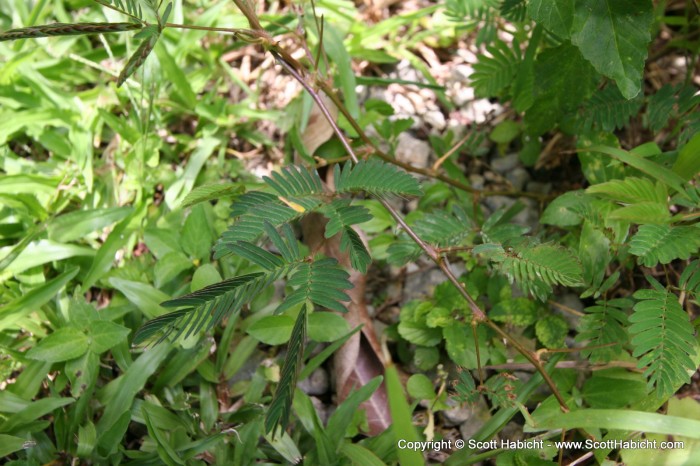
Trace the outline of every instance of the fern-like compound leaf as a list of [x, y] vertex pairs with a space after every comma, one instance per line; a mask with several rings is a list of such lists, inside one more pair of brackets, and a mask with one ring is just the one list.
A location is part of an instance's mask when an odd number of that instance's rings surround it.
[[302, 209], [301, 212], [314, 210], [321, 202], [319, 198], [323, 192], [323, 187], [318, 174], [315, 170], [310, 171], [303, 167], [296, 166], [292, 165], [284, 168], [281, 172], [274, 172], [268, 177], [263, 177], [266, 183], [275, 190], [282, 200], [296, 210]]
[[142, 29], [143, 25], [136, 23], [96, 23], [58, 23], [15, 29], [0, 33], [0, 42], [7, 41], [31, 38], [36, 38], [57, 36], [84, 35], [125, 32]]
[[663, 203], [667, 203], [668, 193], [666, 186], [659, 182], [655, 184], [650, 180], [645, 178], [627, 177], [624, 179], [611, 181], [594, 185], [588, 188], [586, 192], [590, 194], [595, 194], [621, 203], [632, 204], [645, 201]]
[[276, 315], [282, 313], [296, 305], [306, 302], [311, 302], [317, 305], [339, 312], [346, 312], [346, 307], [341, 303], [350, 300], [347, 294], [342, 291], [354, 287], [348, 280], [349, 276], [338, 264], [336, 260], [331, 258], [327, 258], [309, 262], [305, 262], [296, 266], [294, 273], [286, 284], [296, 289], [287, 295], [284, 302], [275, 310]]
[[298, 315], [294, 326], [291, 335], [287, 350], [287, 354], [281, 370], [280, 380], [265, 418], [265, 429], [267, 433], [272, 433], [274, 438], [279, 426], [287, 426], [289, 420], [297, 378], [301, 366], [306, 336], [306, 328], [307, 312], [305, 304]]
[[[471, 229], [472, 223], [462, 208], [455, 206], [451, 213], [439, 211], [428, 214], [421, 219], [416, 221], [412, 227], [421, 238], [431, 245], [442, 247], [459, 245], [467, 238], [473, 234]], [[419, 257], [422, 251], [418, 245], [406, 235], [402, 235], [390, 245], [387, 251], [389, 262], [396, 265], [402, 265]]]
[[633, 336], [631, 340], [634, 349], [633, 356], [640, 357], [638, 367], [642, 368], [646, 367], [645, 376], [647, 376], [649, 389], [655, 386], [662, 397], [673, 394], [680, 385], [690, 381], [689, 370], [691, 374], [696, 368], [692, 358], [696, 353], [696, 343], [693, 335], [694, 329], [688, 318], [678, 301], [678, 297], [657, 284], [656, 289], [646, 289], [637, 291], [633, 296], [640, 301], [634, 307], [634, 311], [629, 320], [632, 324], [628, 329]]
[[349, 251], [351, 266], [356, 270], [364, 274], [366, 271], [372, 260], [370, 255], [357, 232], [350, 227], [345, 227], [341, 236], [341, 244], [340, 242], [341, 252]]
[[689, 226], [673, 226], [665, 224], [658, 225], [648, 224], [640, 226], [630, 243], [630, 253], [638, 257], [638, 262], [647, 267], [653, 267], [658, 263], [667, 264], [676, 259], [686, 260], [700, 248], [700, 229]]
[[492, 46], [487, 48], [489, 55], [479, 55], [478, 61], [474, 66], [474, 71], [470, 77], [471, 83], [475, 90], [475, 94], [479, 97], [495, 97], [501, 95], [511, 84], [515, 76], [520, 59], [515, 49], [510, 47], [505, 41], [498, 41]]
[[679, 280], [679, 288], [692, 296], [696, 297], [696, 298], [700, 296], [700, 260], [695, 260], [688, 265], [683, 271]]
[[350, 205], [349, 200], [335, 200], [324, 209], [323, 213], [329, 220], [326, 226], [325, 233], [325, 238], [330, 238], [339, 232], [350, 226], [366, 222], [372, 220], [372, 216], [364, 206]]
[[581, 320], [579, 332], [576, 338], [576, 342], [587, 342], [587, 346], [594, 349], [584, 349], [580, 352], [584, 357], [588, 357], [592, 363], [606, 363], [613, 359], [627, 342], [628, 338], [625, 328], [628, 319], [625, 311], [632, 307], [633, 302], [628, 299], [597, 300], [596, 305], [585, 308], [585, 314]]
[[[511, 281], [515, 281], [522, 289], [529, 292], [544, 302], [552, 291], [552, 286], [558, 284], [568, 286], [579, 286], [583, 284], [583, 273], [581, 265], [575, 257], [568, 251], [560, 247], [550, 244], [543, 244], [534, 246], [520, 246], [507, 251], [497, 245], [488, 249], [488, 257], [497, 264], [500, 271], [508, 276]], [[486, 252], [485, 244], [474, 250], [475, 253]]]
[[362, 160], [354, 165], [348, 161], [341, 170], [339, 165], [335, 165], [334, 176], [335, 185], [337, 193], [356, 192], [364, 191], [376, 196], [392, 194], [397, 195], [418, 196], [422, 194], [420, 185], [416, 179], [406, 172], [395, 166], [376, 159]]
[[215, 258], [219, 258], [229, 254], [233, 253], [232, 246], [238, 241], [255, 242], [265, 230], [265, 224], [269, 222], [273, 229], [302, 216], [303, 212], [294, 209], [280, 200], [276, 195], [258, 191], [251, 191], [239, 197], [232, 207], [231, 215], [235, 220], [222, 235], [220, 239], [214, 247]]
[[603, 89], [594, 93], [589, 100], [585, 101], [578, 111], [575, 120], [575, 125], [578, 132], [586, 132], [594, 128], [609, 132], [625, 127], [631, 118], [638, 113], [643, 103], [641, 94], [633, 99], [629, 100], [622, 95], [618, 87], [610, 85]]
[[177, 307], [188, 306], [183, 310], [178, 310], [172, 313], [160, 316], [147, 322], [135, 335], [134, 343], [138, 344], [145, 341], [160, 331], [164, 332], [162, 339], [170, 335], [177, 338], [187, 330], [187, 335], [201, 330], [211, 328], [225, 316], [238, 311], [242, 305], [251, 300], [258, 292], [277, 277], [272, 274], [254, 273], [226, 280], [181, 297], [166, 301], [160, 304], [164, 307]]

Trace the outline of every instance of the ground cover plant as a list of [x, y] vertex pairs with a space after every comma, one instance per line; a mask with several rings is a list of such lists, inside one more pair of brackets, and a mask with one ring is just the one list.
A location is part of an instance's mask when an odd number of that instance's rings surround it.
[[700, 273], [698, 68], [700, 12], [697, 2], [582, 0], [447, 0], [443, 2], [301, 2], [106, 0], [14, 0], [0, 4], [0, 174], [0, 454], [7, 464], [533, 464], [696, 464], [700, 463], [697, 318]]

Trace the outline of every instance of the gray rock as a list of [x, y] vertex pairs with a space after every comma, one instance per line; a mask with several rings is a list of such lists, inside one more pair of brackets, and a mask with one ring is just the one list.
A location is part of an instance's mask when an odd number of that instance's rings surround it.
[[526, 191], [530, 192], [544, 194], [549, 194], [552, 189], [552, 183], [545, 183], [533, 181], [530, 181], [527, 185]]
[[[565, 307], [579, 312], [583, 312], [585, 306], [576, 294], [568, 293], [561, 296], [555, 297], [555, 301]], [[563, 317], [571, 327], [576, 328], [579, 323], [580, 317], [570, 312], [565, 311], [560, 306], [552, 305], [549, 307], [555, 312]]]
[[322, 368], [318, 368], [313, 371], [309, 377], [303, 380], [298, 383], [298, 388], [308, 395], [321, 395], [326, 393], [329, 388], [329, 377], [326, 371]]
[[445, 426], [455, 426], [463, 423], [471, 417], [473, 413], [473, 408], [466, 406], [461, 406], [452, 398], [448, 398], [446, 404], [451, 407], [451, 409], [442, 411], [443, 420]]
[[474, 405], [469, 406], [470, 412], [468, 419], [461, 423], [459, 429], [463, 439], [467, 440], [472, 438], [476, 432], [480, 430], [490, 417], [489, 411], [488, 407], [482, 398]]
[[507, 172], [505, 176], [512, 185], [514, 190], [521, 191], [527, 182], [530, 178], [529, 172], [521, 167], [517, 167], [511, 171]]
[[493, 212], [504, 207], [507, 208], [513, 205], [516, 201], [515, 199], [504, 196], [488, 196], [484, 201], [485, 205]]
[[398, 136], [398, 141], [395, 153], [396, 158], [401, 161], [417, 167], [424, 168], [428, 167], [431, 149], [428, 143], [418, 139], [407, 133], [403, 133]]
[[396, 114], [403, 117], [407, 116], [411, 116], [416, 114], [416, 110], [412, 102], [405, 96], [401, 94], [397, 94], [393, 96], [392, 106], [393, 106]]
[[328, 407], [319, 399], [317, 397], [311, 396], [310, 398], [313, 405], [317, 413], [322, 424], [326, 424], [330, 415]]
[[467, 64], [460, 64], [455, 66], [452, 70], [452, 76], [451, 76], [454, 81], [461, 82], [466, 81], [473, 72], [472, 66]]
[[426, 123], [436, 130], [441, 131], [445, 129], [447, 124], [444, 115], [439, 110], [427, 111], [423, 117], [424, 122]]
[[494, 171], [504, 174], [514, 169], [518, 166], [519, 162], [519, 157], [517, 153], [497, 158], [491, 162], [491, 166]]
[[466, 106], [470, 102], [474, 100], [474, 95], [473, 88], [469, 87], [455, 87], [453, 93], [453, 101], [458, 108], [462, 108]]
[[480, 190], [484, 188], [484, 185], [485, 181], [484, 177], [478, 174], [470, 174], [469, 177], [470, 184], [474, 189], [478, 189]]

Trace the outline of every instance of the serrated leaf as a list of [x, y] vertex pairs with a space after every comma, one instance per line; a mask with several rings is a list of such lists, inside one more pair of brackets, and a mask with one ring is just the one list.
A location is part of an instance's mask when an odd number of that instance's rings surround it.
[[572, 111], [594, 91], [597, 77], [593, 68], [583, 57], [577, 48], [567, 42], [557, 47], [548, 49], [538, 55], [535, 64], [535, 74], [534, 103], [525, 114], [525, 122], [528, 133], [532, 135], [540, 135], [553, 128], [564, 115]]
[[543, 26], [548, 30], [560, 37], [568, 40], [573, 22], [575, 0], [529, 0], [527, 9], [528, 13], [533, 20]]
[[571, 36], [572, 43], [578, 47], [583, 55], [595, 68], [601, 74], [615, 80], [623, 96], [628, 99], [635, 97], [640, 92], [643, 69], [647, 54], [647, 47], [651, 39], [650, 29], [654, 18], [652, 0], [578, 0], [576, 4]]

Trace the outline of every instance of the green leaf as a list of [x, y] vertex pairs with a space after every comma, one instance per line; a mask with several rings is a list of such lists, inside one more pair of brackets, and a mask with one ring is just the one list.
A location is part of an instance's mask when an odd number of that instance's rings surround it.
[[528, 133], [535, 136], [542, 134], [553, 128], [562, 118], [566, 114], [573, 111], [592, 93], [595, 88], [597, 77], [593, 68], [583, 57], [577, 48], [567, 42], [555, 48], [546, 49], [538, 55], [535, 63], [534, 94], [534, 103], [525, 114], [525, 122]]
[[307, 323], [307, 314], [306, 305], [303, 305], [298, 315], [292, 331], [284, 363], [281, 370], [280, 381], [268, 409], [265, 419], [265, 432], [275, 437], [280, 427], [283, 432], [286, 428], [289, 420], [297, 378], [303, 357]]
[[207, 184], [193, 189], [183, 200], [181, 208], [185, 208], [204, 202], [215, 200], [217, 201], [223, 198], [235, 197], [246, 189], [243, 186], [237, 183], [219, 183], [215, 184]]
[[348, 333], [349, 329], [346, 320], [339, 315], [327, 312], [315, 312], [309, 315], [308, 322], [308, 334], [310, 339], [320, 342], [331, 342], [339, 339]]
[[551, 416], [539, 419], [534, 414], [537, 430], [566, 429], [596, 429], [619, 430], [634, 432], [655, 433], [700, 439], [700, 421], [654, 413], [621, 409], [582, 409], [563, 413], [559, 411]]
[[0, 457], [6, 457], [15, 452], [24, 449], [25, 445], [29, 446], [32, 445], [23, 438], [13, 436], [4, 434], [0, 434]]
[[624, 128], [632, 117], [638, 114], [643, 102], [641, 92], [636, 98], [628, 99], [622, 95], [617, 87], [609, 85], [603, 89], [596, 91], [573, 115], [574, 120], [573, 125], [577, 133], [589, 132], [593, 129], [602, 130], [608, 132]]
[[639, 357], [638, 368], [646, 368], [644, 375], [649, 378], [648, 389], [656, 387], [661, 396], [668, 396], [674, 393], [678, 385], [690, 382], [690, 376], [697, 368], [692, 358], [696, 355], [697, 344], [694, 335], [695, 330], [686, 313], [679, 303], [676, 295], [662, 289], [647, 289], [639, 290], [633, 296], [640, 301], [634, 307], [634, 312], [629, 318], [630, 323], [629, 332], [633, 335], [631, 342], [634, 349], [633, 356]]
[[334, 180], [336, 187], [336, 191], [340, 193], [364, 191], [377, 196], [392, 194], [399, 195], [420, 196], [422, 192], [420, 185], [413, 176], [394, 165], [383, 162], [377, 159], [367, 159], [354, 165], [347, 161], [342, 170], [338, 164], [334, 169]]
[[[446, 349], [449, 357], [457, 364], [468, 369], [475, 369], [478, 367], [477, 360], [476, 345], [474, 339], [474, 333], [470, 325], [460, 324], [456, 324], [442, 329], [446, 344]], [[486, 332], [483, 327], [478, 327], [477, 332], [479, 355], [481, 365], [485, 364], [488, 360], [490, 352], [487, 343]]]
[[247, 329], [247, 333], [262, 342], [269, 345], [280, 345], [289, 341], [294, 325], [295, 320], [287, 315], [274, 315], [263, 317], [256, 321]]
[[132, 207], [119, 207], [115, 208], [86, 210], [81, 210], [69, 213], [56, 217], [46, 226], [49, 233], [49, 238], [59, 242], [70, 242], [81, 238], [92, 232], [101, 230], [106, 227], [125, 218], [132, 211]]
[[42, 285], [27, 292], [20, 297], [4, 306], [0, 313], [0, 331], [12, 327], [15, 323], [26, 315], [37, 310], [55, 296], [68, 282], [75, 277], [79, 270], [79, 267], [74, 267]]
[[351, 264], [353, 268], [363, 274], [367, 272], [368, 267], [372, 261], [371, 257], [358, 233], [350, 227], [346, 227], [342, 232], [340, 247], [342, 252], [349, 251]]
[[195, 205], [192, 209], [185, 222], [181, 237], [183, 250], [192, 257], [202, 259], [208, 258], [214, 240], [203, 205]]
[[339, 450], [342, 444], [349, 426], [350, 426], [356, 413], [360, 408], [360, 404], [368, 400], [372, 395], [380, 386], [383, 380], [383, 376], [377, 376], [370, 380], [362, 386], [357, 389], [352, 391], [348, 396], [337, 408], [329, 418], [326, 429], [328, 433], [329, 440], [335, 449]]
[[158, 43], [155, 47], [155, 52], [163, 71], [164, 76], [167, 76], [169, 82], [172, 83], [174, 88], [178, 92], [173, 92], [173, 97], [184, 104], [186, 109], [194, 109], [197, 104], [197, 96], [192, 89], [190, 82], [180, 66], [177, 65], [164, 43]]
[[61, 23], [50, 24], [10, 30], [0, 33], [0, 42], [22, 39], [58, 36], [81, 35], [87, 35], [117, 32], [124, 32], [141, 29], [144, 25], [137, 23], [75, 23], [71, 24]]
[[88, 337], [80, 331], [71, 327], [65, 327], [57, 330], [46, 337], [39, 341], [39, 343], [27, 352], [27, 357], [47, 362], [60, 362], [80, 357], [88, 350], [89, 344]]
[[374, 453], [370, 450], [358, 444], [348, 443], [344, 443], [341, 448], [341, 453], [347, 457], [355, 466], [386, 466], [386, 464]]
[[131, 330], [123, 326], [107, 320], [97, 320], [92, 322], [88, 331], [90, 347], [91, 351], [100, 354], [110, 349], [126, 339]]
[[668, 187], [672, 188], [680, 194], [687, 198], [683, 185], [686, 181], [677, 174], [661, 165], [636, 154], [613, 147], [598, 145], [588, 148], [592, 152], [600, 152], [616, 159], [641, 171], [664, 184]]
[[570, 226], [575, 226], [581, 224], [582, 220], [581, 212], [587, 208], [591, 201], [589, 196], [580, 190], [566, 192], [553, 200], [545, 209], [540, 219], [540, 223], [563, 227]]
[[561, 38], [568, 39], [573, 22], [575, 0], [529, 0], [527, 9], [528, 13], [533, 20]]
[[519, 61], [519, 51], [504, 41], [498, 41], [487, 49], [489, 55], [479, 55], [477, 63], [474, 66], [474, 71], [469, 78], [474, 89], [476, 97], [496, 97], [501, 95], [511, 84], [515, 77]]
[[563, 346], [566, 335], [568, 331], [568, 325], [561, 317], [554, 315], [550, 315], [536, 321], [535, 329], [538, 340], [547, 348], [559, 348]]
[[571, 34], [572, 43], [578, 47], [583, 55], [595, 68], [600, 73], [614, 80], [625, 98], [630, 99], [636, 96], [640, 91], [644, 65], [647, 55], [647, 47], [651, 39], [650, 30], [654, 17], [652, 0], [577, 0]]
[[639, 263], [651, 268], [658, 263], [667, 264], [676, 259], [687, 259], [700, 248], [700, 237], [698, 228], [686, 226], [673, 226], [665, 224], [658, 225], [648, 224], [640, 226], [630, 243], [630, 253], [639, 257]]
[[[385, 371], [387, 395], [389, 403], [389, 407], [393, 423], [392, 424], [393, 435], [395, 440], [394, 445], [400, 440], [404, 440], [408, 442], [416, 442], [420, 440], [412, 421], [412, 412], [407, 402], [403, 388], [396, 368], [393, 364], [389, 364]], [[422, 454], [419, 451], [410, 449], [397, 449], [397, 453], [401, 466], [424, 466], [425, 464]]]
[[657, 183], [656, 184], [645, 178], [627, 177], [622, 180], [614, 180], [607, 182], [594, 185], [588, 188], [586, 192], [590, 194], [595, 194], [618, 202], [630, 204], [646, 201], [664, 204], [667, 204], [668, 193], [664, 185]]
[[689, 181], [700, 173], [700, 132], [698, 132], [681, 148], [677, 159], [672, 168], [674, 172], [681, 176], [685, 181]]
[[335, 259], [325, 258], [309, 263], [305, 262], [298, 265], [287, 284], [296, 288], [286, 296], [285, 301], [275, 310], [276, 314], [282, 313], [300, 303], [310, 301], [317, 305], [342, 313], [346, 312], [345, 305], [341, 303], [351, 300], [343, 290], [350, 289], [354, 286], [348, 280], [349, 274], [340, 267]]
[[436, 395], [433, 382], [424, 374], [414, 374], [408, 379], [406, 387], [409, 395], [415, 399], [420, 400], [432, 400], [436, 398]]

